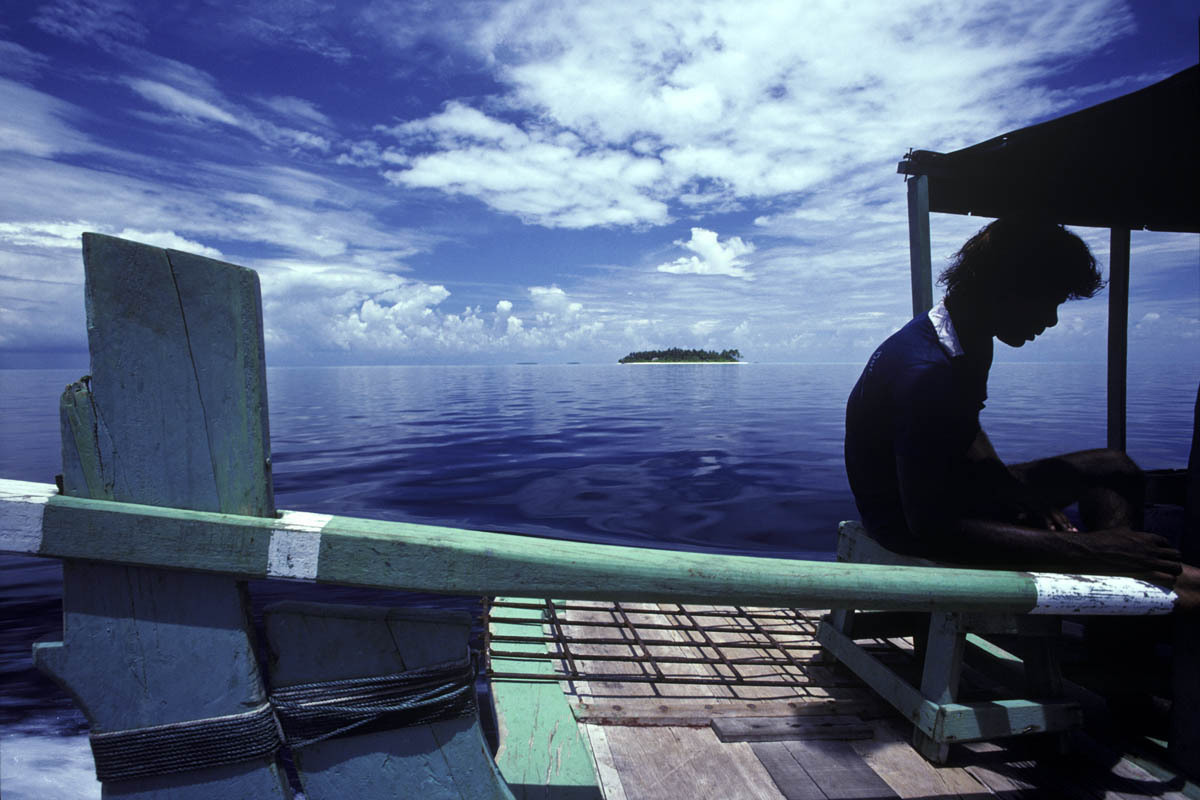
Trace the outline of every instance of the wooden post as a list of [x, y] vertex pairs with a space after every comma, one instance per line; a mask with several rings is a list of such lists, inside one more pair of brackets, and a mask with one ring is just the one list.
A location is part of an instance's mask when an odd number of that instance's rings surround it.
[[[965, 640], [965, 634], [960, 624], [960, 615], [952, 612], [936, 612], [931, 615], [921, 682], [921, 693], [924, 698], [940, 706], [954, 703], [957, 699]], [[913, 733], [913, 747], [929, 760], [939, 764], [945, 763], [950, 748], [947, 742], [936, 740], [918, 728]]]
[[928, 175], [909, 176], [907, 186], [910, 250], [910, 259], [913, 317], [927, 312], [932, 308], [933, 302], [929, 208], [929, 192]]
[[[254, 272], [205, 258], [93, 234], [83, 235], [91, 377], [69, 387], [61, 400], [65, 495], [271, 518], [275, 512], [270, 474], [260, 289]], [[94, 735], [262, 710], [267, 699], [256, 662], [242, 584], [231, 577], [69, 560], [64, 560], [64, 642], [35, 645], [35, 662], [78, 699]], [[291, 792], [270, 751], [241, 762], [104, 782], [105, 798], [291, 798]]]
[[1114, 227], [1111, 231], [1109, 290], [1108, 339], [1107, 373], [1108, 378], [1107, 423], [1107, 448], [1124, 451], [1126, 444], [1126, 398], [1127, 342], [1130, 256], [1130, 229]]

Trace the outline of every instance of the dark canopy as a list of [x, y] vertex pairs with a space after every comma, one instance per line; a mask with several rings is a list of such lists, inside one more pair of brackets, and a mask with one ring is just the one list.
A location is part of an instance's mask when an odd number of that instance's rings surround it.
[[1061, 223], [1080, 226], [1200, 232], [1200, 171], [1197, 150], [1200, 139], [1200, 64], [1153, 85], [1087, 109], [1008, 133], [951, 153], [912, 151], [899, 166], [899, 173], [928, 176], [930, 211], [997, 217], [1017, 213], [1037, 213]]

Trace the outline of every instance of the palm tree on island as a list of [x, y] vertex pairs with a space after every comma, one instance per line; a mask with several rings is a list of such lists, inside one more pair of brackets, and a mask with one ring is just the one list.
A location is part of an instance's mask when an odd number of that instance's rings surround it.
[[739, 363], [742, 357], [738, 349], [729, 349], [718, 352], [706, 350], [672, 348], [665, 350], [639, 351], [630, 353], [618, 361], [622, 364], [635, 363]]

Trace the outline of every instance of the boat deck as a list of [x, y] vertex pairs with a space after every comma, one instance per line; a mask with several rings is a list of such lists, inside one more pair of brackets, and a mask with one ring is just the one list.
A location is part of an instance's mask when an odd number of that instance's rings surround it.
[[[1185, 798], [1195, 788], [1169, 776], [1159, 778], [1091, 735], [1072, 733], [1067, 756], [1039, 737], [955, 746], [949, 766], [932, 766], [909, 745], [910, 726], [847, 671], [827, 661], [815, 639], [820, 611], [667, 604], [505, 600], [492, 606], [489, 648], [494, 683], [531, 678], [526, 671], [506, 672], [529, 657], [531, 647], [548, 654], [543, 678], [558, 682], [592, 754], [601, 794], [606, 800], [749, 799], [1050, 797], [1089, 798]], [[877, 640], [872, 649], [876, 656], [901, 668], [913, 658], [910, 639]]]

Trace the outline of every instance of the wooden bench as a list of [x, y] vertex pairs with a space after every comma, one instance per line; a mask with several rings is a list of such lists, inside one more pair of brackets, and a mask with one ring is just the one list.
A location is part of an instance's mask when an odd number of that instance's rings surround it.
[[[913, 746], [932, 762], [946, 763], [950, 743], [986, 740], [1008, 736], [1061, 731], [1080, 725], [1083, 716], [1077, 703], [1062, 700], [1062, 679], [1057, 650], [1061, 617], [936, 611], [925, 613], [866, 612], [843, 609], [832, 612], [819, 626], [818, 641], [835, 657], [914, 723]], [[1023, 668], [1026, 696], [974, 703], [957, 703], [964, 656], [969, 646], [1008, 665]], [[905, 566], [945, 567], [932, 561], [901, 555], [881, 547], [858, 522], [848, 521], [839, 526], [838, 561]], [[912, 636], [916, 658], [921, 666], [918, 686], [868, 652], [858, 640]], [[989, 638], [1002, 635], [1021, 637], [1023, 659], [995, 645]]]

